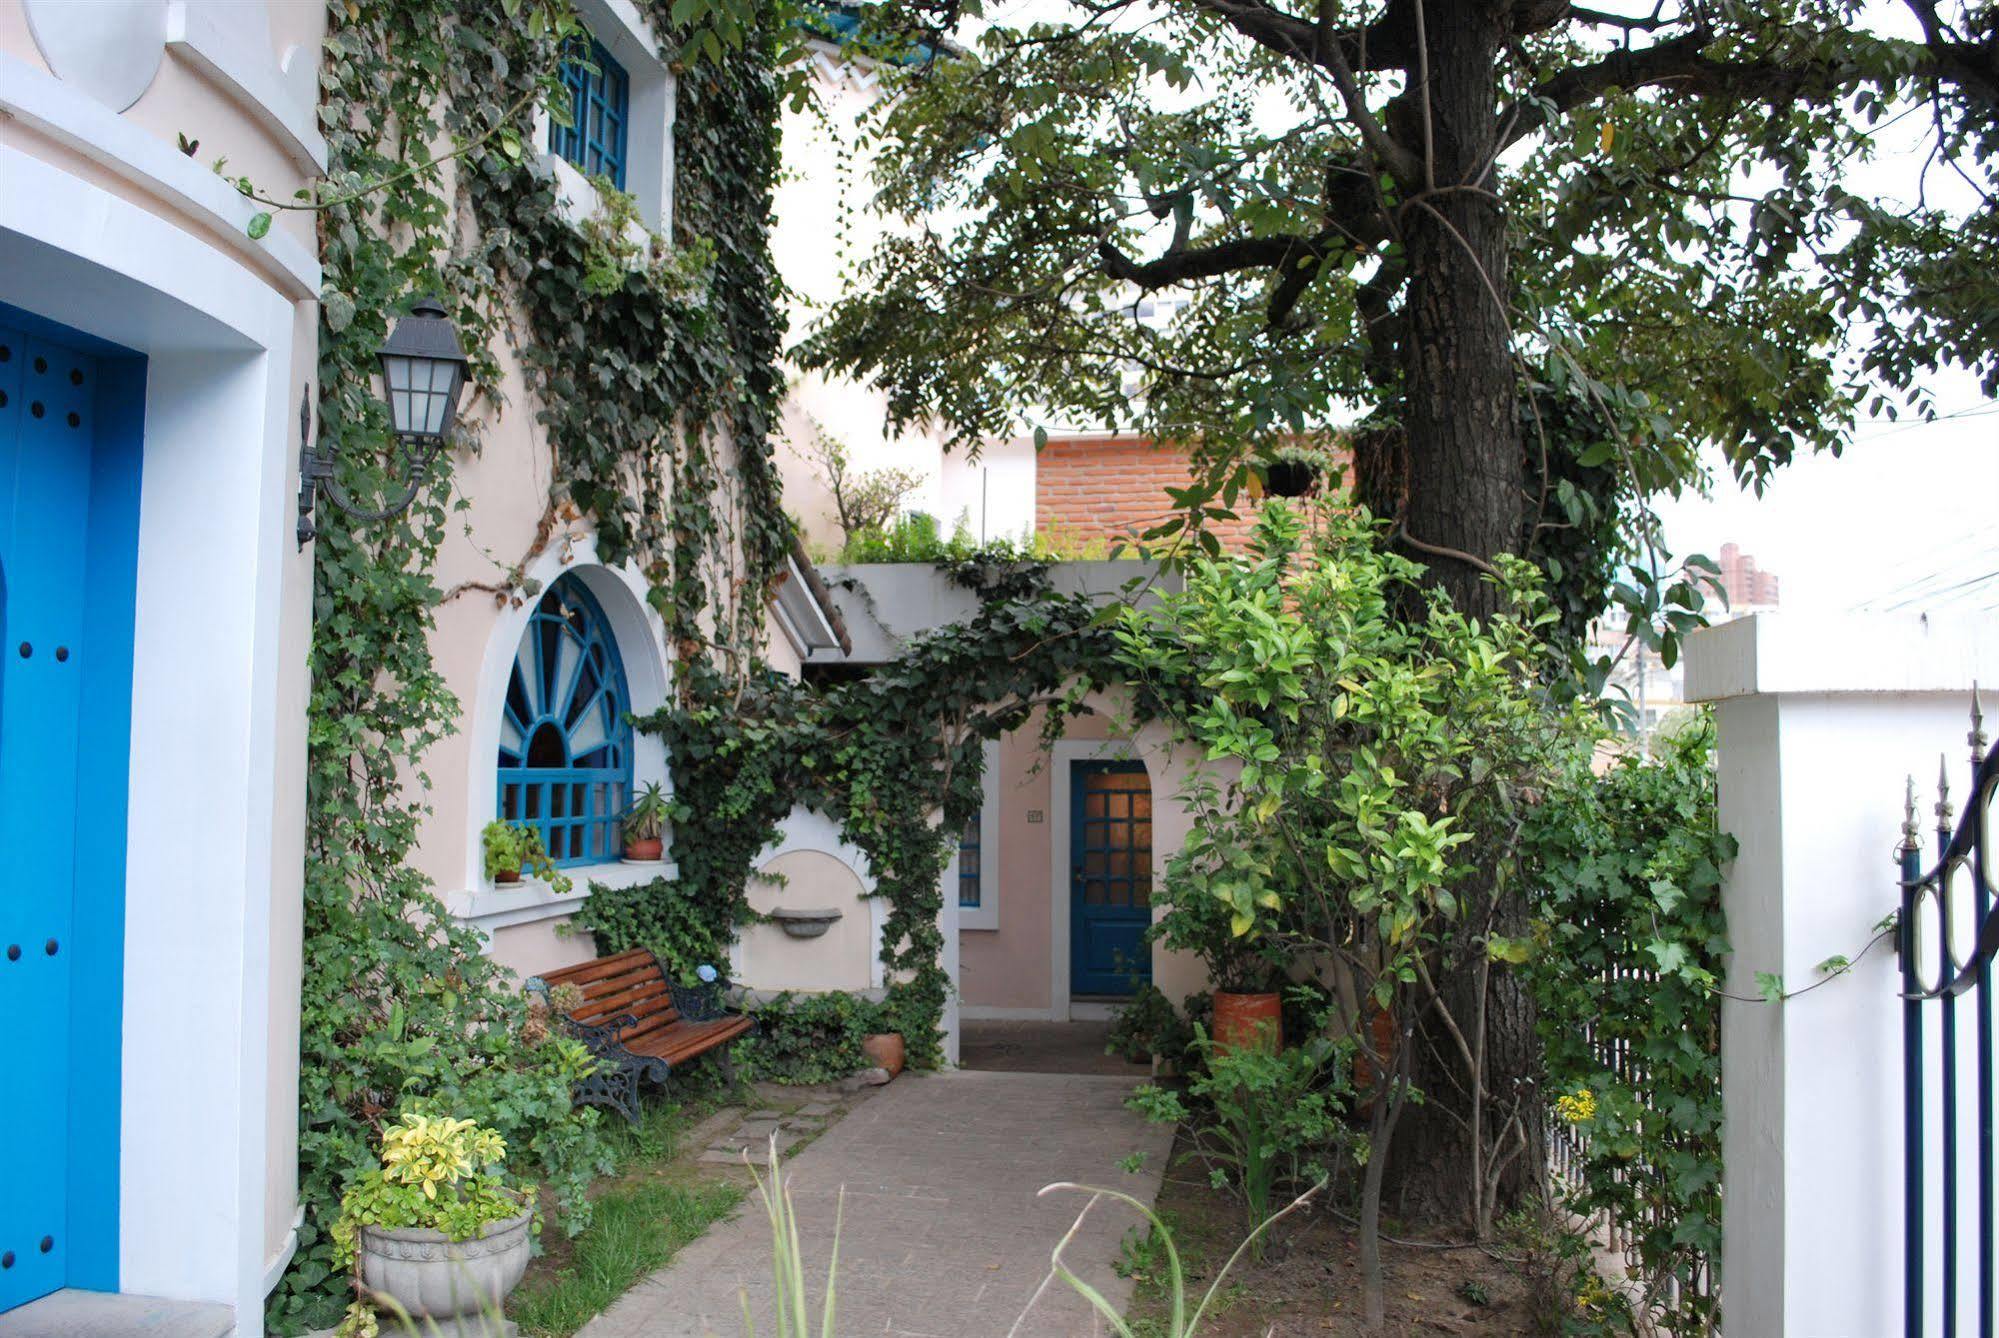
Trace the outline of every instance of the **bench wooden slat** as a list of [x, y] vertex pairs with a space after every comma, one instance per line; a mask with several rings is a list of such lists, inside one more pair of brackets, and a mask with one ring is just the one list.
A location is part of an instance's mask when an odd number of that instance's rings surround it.
[[610, 994], [590, 999], [572, 1011], [572, 1015], [581, 1020], [595, 1023], [603, 1018], [627, 1012], [643, 1017], [658, 1010], [662, 1003], [669, 1009], [673, 1007], [670, 993], [663, 981], [655, 979], [615, 994]]
[[634, 967], [650, 967], [656, 971], [657, 967], [651, 953], [644, 949], [633, 949], [610, 957], [599, 958], [543, 975], [542, 979], [552, 985], [570, 984], [583, 985]]
[[635, 1053], [643, 1053], [673, 1062], [714, 1047], [747, 1032], [751, 1025], [749, 1018], [739, 1016], [700, 1023], [683, 1023], [679, 1027], [650, 1036], [631, 1046]]

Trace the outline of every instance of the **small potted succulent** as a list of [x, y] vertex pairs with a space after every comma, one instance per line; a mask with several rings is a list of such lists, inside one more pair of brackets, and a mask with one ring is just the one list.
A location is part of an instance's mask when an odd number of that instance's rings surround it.
[[558, 894], [568, 893], [574, 884], [559, 870], [547, 853], [538, 829], [524, 824], [495, 821], [487, 824], [482, 833], [485, 871], [497, 887], [511, 887], [521, 883], [523, 871], [535, 874]]
[[659, 782], [651, 782], [644, 785], [620, 821], [623, 844], [623, 858], [626, 863], [652, 864], [661, 862], [663, 855], [663, 831], [668, 812], [668, 801]]
[[[499, 1134], [472, 1121], [407, 1112], [382, 1131], [380, 1165], [366, 1170], [346, 1189], [332, 1234], [337, 1263], [355, 1270], [363, 1295], [411, 1333], [483, 1335], [499, 1318], [503, 1301], [525, 1273], [537, 1224], [530, 1196], [510, 1182], [504, 1167], [505, 1145]], [[349, 1309], [341, 1334], [372, 1332], [377, 1318], [367, 1303]]]

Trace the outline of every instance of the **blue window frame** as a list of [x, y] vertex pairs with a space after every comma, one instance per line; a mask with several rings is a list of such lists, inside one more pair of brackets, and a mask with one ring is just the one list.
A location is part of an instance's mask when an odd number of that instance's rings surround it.
[[958, 900], [960, 907], [976, 909], [981, 906], [981, 857], [982, 823], [980, 814], [975, 813], [964, 827], [959, 846], [957, 870], [958, 884]]
[[499, 816], [537, 828], [554, 863], [571, 866], [613, 860], [619, 853], [618, 817], [630, 806], [633, 749], [626, 676], [605, 615], [584, 584], [572, 572], [554, 582], [540, 600], [520, 641], [506, 694], [498, 756]]
[[620, 190], [625, 187], [629, 85], [627, 72], [594, 37], [582, 34], [570, 40], [561, 69], [561, 79], [570, 99], [571, 125], [550, 124], [550, 151], [570, 162], [587, 176], [606, 175]]

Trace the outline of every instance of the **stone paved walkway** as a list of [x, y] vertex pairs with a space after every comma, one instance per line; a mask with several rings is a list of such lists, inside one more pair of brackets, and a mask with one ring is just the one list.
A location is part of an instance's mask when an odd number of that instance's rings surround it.
[[[1122, 1107], [1133, 1081], [1106, 1077], [959, 1071], [940, 1075], [905, 1075], [851, 1112], [786, 1164], [805, 1246], [815, 1336], [838, 1194], [846, 1188], [837, 1291], [837, 1334], [943, 1338], [983, 1338], [1008, 1334], [1047, 1274], [1050, 1252], [1086, 1200], [1077, 1194], [1035, 1198], [1043, 1184], [1067, 1180], [1114, 1187], [1151, 1203], [1170, 1149], [1171, 1128], [1147, 1123]], [[769, 1225], [754, 1195], [734, 1220], [719, 1224], [583, 1329], [582, 1338], [743, 1338], [742, 1293], [747, 1290], [757, 1334], [772, 1335]], [[1131, 1286], [1111, 1268], [1135, 1215], [1119, 1204], [1096, 1208], [1064, 1256], [1072, 1269], [1122, 1308]], [[1079, 1297], [1058, 1281], [1037, 1302], [1019, 1331], [1033, 1338], [1105, 1333]], [[1135, 1150], [1146, 1154], [1142, 1172], [1128, 1175], [1117, 1164]]]

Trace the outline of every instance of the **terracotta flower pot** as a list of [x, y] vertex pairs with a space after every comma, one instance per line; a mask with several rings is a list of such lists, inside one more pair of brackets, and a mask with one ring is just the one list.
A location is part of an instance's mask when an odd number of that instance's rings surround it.
[[1260, 1045], [1274, 1052], [1282, 1047], [1281, 996], [1275, 993], [1239, 994], [1216, 991], [1213, 996], [1214, 1011], [1212, 1033], [1216, 1050], [1226, 1052], [1253, 1045]]
[[507, 870], [503, 869], [494, 871], [493, 880], [496, 886], [508, 886], [520, 884], [521, 879], [519, 869]]
[[886, 1070], [892, 1078], [903, 1070], [905, 1062], [905, 1044], [903, 1036], [896, 1033], [879, 1033], [866, 1036], [862, 1043], [862, 1050], [873, 1066]]
[[519, 1214], [486, 1226], [476, 1237], [456, 1242], [440, 1231], [422, 1228], [385, 1228], [368, 1225], [360, 1229], [359, 1258], [363, 1284], [370, 1290], [393, 1300], [410, 1318], [406, 1328], [385, 1309], [382, 1331], [449, 1338], [483, 1338], [499, 1332], [501, 1304], [523, 1275], [531, 1254], [531, 1208]]
[[663, 850], [663, 842], [661, 837], [628, 841], [624, 844], [624, 858], [628, 860], [649, 862], [661, 859]]

